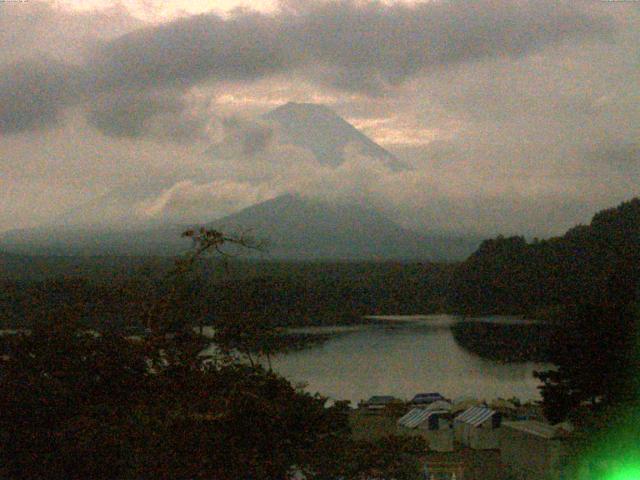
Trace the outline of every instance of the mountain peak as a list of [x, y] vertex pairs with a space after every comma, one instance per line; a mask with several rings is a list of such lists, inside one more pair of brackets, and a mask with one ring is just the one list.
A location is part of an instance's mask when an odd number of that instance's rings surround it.
[[344, 122], [344, 121], [338, 114], [328, 107], [321, 104], [293, 102], [288, 102], [266, 114], [268, 116], [276, 116], [285, 114], [305, 116], [304, 115], [322, 114], [333, 119], [338, 119]]
[[346, 146], [354, 146], [364, 155], [380, 161], [393, 170], [403, 170], [408, 167], [392, 154], [374, 142], [328, 107], [320, 104], [289, 102], [264, 115], [263, 119], [278, 124], [282, 142], [298, 146], [311, 151], [319, 162], [327, 165], [338, 166], [346, 160]]

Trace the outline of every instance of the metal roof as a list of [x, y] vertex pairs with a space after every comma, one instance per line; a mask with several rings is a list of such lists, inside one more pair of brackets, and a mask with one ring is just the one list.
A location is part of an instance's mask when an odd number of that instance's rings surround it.
[[412, 400], [413, 403], [430, 402], [437, 400], [440, 400], [444, 398], [441, 394], [436, 392], [431, 392], [433, 393], [419, 393], [414, 396]]
[[455, 416], [454, 422], [467, 423], [472, 425], [475, 427], [479, 426], [487, 420], [491, 418], [496, 412], [486, 407], [480, 406], [476, 406], [468, 409], [456, 417]]
[[552, 439], [563, 435], [559, 434], [559, 429], [549, 424], [542, 423], [537, 421], [509, 421], [502, 423], [507, 427], [546, 439]]
[[428, 421], [429, 417], [435, 414], [444, 414], [448, 412], [440, 410], [431, 410], [415, 408], [409, 412], [398, 420], [397, 424], [404, 426], [408, 428], [415, 428], [424, 422]]

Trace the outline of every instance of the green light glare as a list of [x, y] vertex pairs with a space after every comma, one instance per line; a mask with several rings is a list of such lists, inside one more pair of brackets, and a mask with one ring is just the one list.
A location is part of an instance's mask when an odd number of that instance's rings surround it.
[[607, 475], [604, 480], [640, 480], [640, 463], [635, 465], [622, 465], [614, 471]]

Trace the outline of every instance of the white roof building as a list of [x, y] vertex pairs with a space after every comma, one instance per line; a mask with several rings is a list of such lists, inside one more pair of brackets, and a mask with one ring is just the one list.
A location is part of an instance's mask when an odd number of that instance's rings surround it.
[[497, 449], [499, 445], [499, 438], [497, 432], [501, 423], [501, 414], [484, 406], [475, 406], [466, 410], [458, 416], [454, 418], [454, 429], [455, 439], [463, 445], [475, 449]]

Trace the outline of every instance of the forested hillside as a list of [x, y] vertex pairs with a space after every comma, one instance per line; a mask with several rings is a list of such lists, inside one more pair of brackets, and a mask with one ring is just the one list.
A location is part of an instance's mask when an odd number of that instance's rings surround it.
[[596, 213], [589, 226], [577, 226], [561, 237], [529, 243], [522, 237], [497, 238], [484, 241], [476, 252], [456, 268], [451, 280], [448, 296], [448, 305], [455, 311], [470, 313], [509, 313], [532, 314], [544, 317], [561, 308], [584, 304], [595, 305], [628, 304], [634, 294], [632, 288], [627, 288], [638, 275], [640, 267], [640, 199], [636, 198], [616, 207]]

